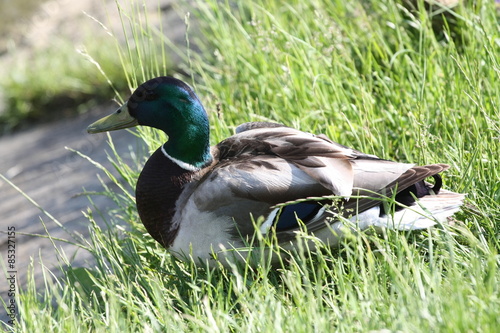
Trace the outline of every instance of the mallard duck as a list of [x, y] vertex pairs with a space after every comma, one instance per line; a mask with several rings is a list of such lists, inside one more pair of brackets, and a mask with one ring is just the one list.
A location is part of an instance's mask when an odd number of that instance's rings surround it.
[[[177, 257], [199, 259], [204, 263], [218, 257], [223, 262], [227, 262], [227, 252], [238, 260], [245, 260], [245, 256], [233, 250], [246, 247], [249, 238], [258, 230], [264, 235], [275, 234], [280, 245], [289, 249], [301, 227], [331, 246], [338, 245], [350, 223], [363, 231], [371, 226], [392, 228], [404, 230], [428, 228], [439, 222], [444, 222], [460, 208], [465, 195], [442, 189], [442, 181], [439, 173], [449, 168], [445, 163], [420, 166], [387, 160], [349, 148], [334, 142], [324, 135], [313, 135], [278, 123], [264, 122], [245, 123], [236, 128], [236, 134], [211, 147], [209, 143], [209, 123], [207, 113], [194, 91], [184, 82], [171, 77], [158, 77], [145, 82], [136, 89], [126, 103], [115, 112], [88, 126], [88, 133], [95, 133], [122, 129], [140, 125], [154, 127], [168, 134], [168, 140], [154, 152], [144, 166], [136, 184], [136, 203], [140, 219], [151, 236]], [[433, 184], [424, 181], [430, 177], [434, 178]]]

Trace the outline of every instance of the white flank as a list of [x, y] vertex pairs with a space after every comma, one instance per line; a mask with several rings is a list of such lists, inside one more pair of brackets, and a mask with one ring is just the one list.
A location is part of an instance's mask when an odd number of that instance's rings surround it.
[[232, 219], [227, 216], [217, 216], [212, 213], [204, 211], [200, 211], [194, 202], [189, 200], [183, 210], [176, 213], [174, 217], [174, 223], [178, 223], [179, 227], [178, 233], [170, 249], [170, 251], [179, 257], [183, 256], [187, 257], [191, 256], [196, 260], [200, 259], [205, 260], [212, 258], [212, 253], [218, 253], [224, 249], [228, 249], [232, 248], [234, 242], [231, 241], [232, 237], [228, 232], [228, 227], [232, 226]]

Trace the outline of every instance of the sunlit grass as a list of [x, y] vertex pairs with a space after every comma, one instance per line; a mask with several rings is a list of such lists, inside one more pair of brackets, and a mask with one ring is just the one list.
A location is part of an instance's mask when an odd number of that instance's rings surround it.
[[[41, 122], [46, 122], [66, 116], [72, 116], [85, 112], [90, 108], [109, 99], [114, 94], [129, 93], [134, 83], [151, 74], [149, 70], [147, 74], [142, 71], [146, 68], [164, 72], [172, 67], [171, 59], [165, 52], [164, 43], [152, 43], [153, 31], [158, 29], [146, 20], [148, 15], [154, 14], [161, 15], [161, 10], [147, 9], [137, 2], [132, 6], [124, 5], [125, 9], [117, 12], [123, 14], [120, 18], [109, 16], [117, 14], [105, 12], [109, 20], [102, 22], [87, 14], [88, 26], [82, 26], [77, 42], [61, 32], [51, 37], [49, 43], [24, 48], [22, 43], [11, 49], [2, 59], [2, 66], [0, 70], [0, 135]], [[123, 31], [112, 31], [113, 23], [121, 18], [123, 22]], [[135, 46], [136, 40], [139, 46]]]
[[[133, 191], [136, 179], [148, 154], [166, 138], [147, 128], [137, 131], [145, 141], [146, 154], [139, 153], [127, 166], [112, 148], [111, 158], [121, 178], [104, 173], [120, 190], [112, 191], [104, 185], [104, 193], [116, 201], [116, 209], [109, 212], [87, 212], [92, 236], [83, 243], [96, 260], [95, 266], [67, 268], [60, 279], [46, 278], [46, 290], [36, 290], [32, 280], [19, 296], [19, 321], [14, 330], [21, 332], [155, 331], [262, 332], [348, 332], [389, 330], [407, 332], [495, 332], [500, 325], [499, 261], [500, 143], [499, 34], [494, 6], [486, 2], [457, 9], [455, 28], [444, 28], [442, 38], [436, 38], [425, 11], [413, 13], [391, 1], [312, 2], [250, 1], [232, 2], [200, 1], [192, 11], [201, 31], [191, 39], [202, 51], [190, 54], [180, 66], [189, 76], [183, 78], [193, 84], [210, 114], [212, 144], [232, 134], [232, 127], [249, 120], [275, 120], [306, 131], [324, 133], [336, 141], [380, 157], [422, 164], [440, 162], [453, 166], [444, 176], [446, 189], [468, 193], [466, 205], [452, 226], [414, 233], [390, 231], [380, 234], [352, 234], [340, 249], [330, 249], [312, 237], [298, 243], [290, 258], [277, 267], [270, 267], [264, 255], [256, 267], [245, 266], [214, 270], [176, 261], [150, 238], [138, 220]], [[167, 74], [161, 51], [153, 62], [145, 50], [172, 46], [133, 11], [124, 16], [124, 24], [136, 26], [128, 48], [119, 52], [132, 87], [152, 76]], [[106, 219], [109, 229], [98, 228], [96, 220]], [[310, 250], [310, 241], [319, 248]]]

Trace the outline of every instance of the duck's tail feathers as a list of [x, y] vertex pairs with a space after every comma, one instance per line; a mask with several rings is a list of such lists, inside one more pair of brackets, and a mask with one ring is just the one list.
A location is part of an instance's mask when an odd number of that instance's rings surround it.
[[419, 199], [411, 206], [388, 215], [384, 215], [370, 219], [370, 224], [376, 227], [380, 227], [399, 230], [412, 230], [425, 229], [433, 226], [439, 223], [448, 224], [449, 218], [459, 210], [466, 195], [445, 190], [441, 190], [438, 195], [427, 195]]
[[414, 230], [430, 228], [438, 223], [448, 224], [448, 218], [460, 210], [466, 194], [457, 193], [445, 190], [441, 190], [437, 195], [432, 194], [424, 196], [418, 199], [412, 206], [402, 209], [390, 214], [381, 214], [380, 206], [373, 207], [351, 218], [351, 221], [356, 222], [362, 230], [371, 226], [399, 230]]

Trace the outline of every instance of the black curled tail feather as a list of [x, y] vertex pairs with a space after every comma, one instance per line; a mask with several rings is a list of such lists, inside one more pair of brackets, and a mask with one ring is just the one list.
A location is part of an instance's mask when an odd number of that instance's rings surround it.
[[443, 184], [442, 177], [438, 174], [436, 174], [431, 177], [433, 177], [435, 182], [434, 185], [428, 185], [434, 194], [438, 194]]
[[[400, 205], [396, 205], [394, 211], [398, 211], [404, 209], [405, 206], [411, 206], [415, 204], [417, 198], [421, 198], [428, 195], [434, 194], [438, 194], [443, 184], [442, 177], [438, 174], [431, 175], [434, 180], [434, 184], [429, 183], [424, 180], [421, 180], [409, 186], [395, 195], [395, 201]], [[381, 209], [380, 216], [387, 214], [385, 205], [381, 205]]]

